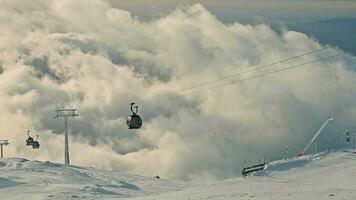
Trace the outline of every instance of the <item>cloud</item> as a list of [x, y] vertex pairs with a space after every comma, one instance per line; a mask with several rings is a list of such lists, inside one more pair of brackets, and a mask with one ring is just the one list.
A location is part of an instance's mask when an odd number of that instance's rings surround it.
[[[335, 138], [331, 133], [340, 133], [347, 127], [355, 129], [356, 91], [355, 58], [347, 55], [282, 73], [214, 90], [187, 95], [171, 92], [206, 81], [246, 70], [252, 65], [262, 65], [320, 48], [320, 44], [303, 34], [286, 30], [278, 34], [266, 25], [244, 25], [237, 23], [225, 25], [200, 4], [176, 9], [167, 15], [151, 21], [141, 21], [129, 12], [111, 7], [107, 2], [99, 0], [59, 1], [37, 1], [27, 4], [17, 1], [0, 0], [0, 50], [3, 57], [0, 78], [0, 97], [1, 108], [0, 125], [1, 137], [10, 139], [11, 145], [6, 148], [6, 155], [63, 162], [63, 121], [54, 119], [54, 109], [62, 105], [78, 108], [80, 117], [69, 121], [72, 164], [120, 170], [151, 176], [158, 174], [167, 178], [187, 180], [203, 180], [220, 179], [239, 175], [241, 166], [246, 160], [255, 160], [257, 156], [267, 154], [270, 159], [279, 158], [283, 147], [287, 142], [294, 154], [298, 152], [328, 115], [334, 115], [336, 120], [324, 137]], [[138, 131], [128, 130], [125, 123], [126, 117], [129, 113], [129, 104], [134, 101], [138, 103], [145, 125]], [[306, 62], [339, 52], [338, 48], [331, 48], [317, 54], [309, 55], [282, 65], [277, 65], [274, 69]], [[33, 151], [23, 145], [28, 128], [40, 135], [41, 150]], [[332, 146], [340, 146], [341, 142], [333, 142]], [[268, 72], [272, 68], [267, 68], [258, 73]], [[248, 77], [254, 74], [247, 74], [243, 77]]]
[[232, 22], [237, 19], [242, 20], [257, 20], [261, 17], [266, 17], [271, 20], [281, 19], [284, 20], [287, 18], [292, 20], [301, 19], [304, 21], [316, 20], [322, 18], [329, 18], [335, 16], [343, 17], [348, 16], [350, 17], [355, 16], [354, 11], [356, 8], [356, 2], [353, 0], [252, 0], [248, 1], [242, 0], [222, 0], [218, 1], [210, 0], [147, 0], [143, 2], [139, 0], [133, 0], [129, 1], [123, 0], [106, 0], [114, 7], [121, 8], [129, 10], [145, 19], [156, 18], [162, 15], [162, 12], [166, 13], [179, 6], [184, 6], [197, 4], [201, 4], [215, 14], [222, 20]]

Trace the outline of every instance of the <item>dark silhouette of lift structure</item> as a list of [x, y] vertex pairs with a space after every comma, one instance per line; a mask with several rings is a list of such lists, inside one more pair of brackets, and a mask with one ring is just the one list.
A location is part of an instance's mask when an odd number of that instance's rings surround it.
[[8, 141], [9, 140], [0, 140], [0, 144], [1, 154], [1, 160], [3, 157], [3, 146], [6, 146], [10, 144]]
[[259, 164], [254, 165], [246, 167], [244, 167], [241, 171], [241, 173], [243, 176], [247, 176], [255, 172], [264, 170], [265, 166], [269, 163], [266, 162], [266, 157], [265, 155], [263, 162], [260, 158], [259, 160], [258, 158]]
[[65, 165], [70, 165], [69, 154], [68, 134], [68, 118], [71, 117], [78, 117], [77, 111], [74, 107], [73, 109], [59, 109], [54, 111], [58, 114], [54, 117], [57, 119], [58, 118], [64, 118], [65, 126], [65, 138], [64, 151]]

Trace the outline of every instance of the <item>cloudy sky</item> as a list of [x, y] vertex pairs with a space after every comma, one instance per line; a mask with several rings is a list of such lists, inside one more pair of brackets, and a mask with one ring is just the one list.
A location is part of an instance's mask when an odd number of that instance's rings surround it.
[[115, 7], [127, 9], [138, 15], [151, 16], [158, 16], [171, 10], [178, 6], [191, 5], [198, 3], [204, 6], [221, 19], [221, 20], [230, 22], [237, 19], [252, 19], [260, 17], [264, 17], [272, 19], [305, 20], [313, 20], [322, 18], [341, 17], [356, 17], [356, 1], [352, 0], [248, 0], [250, 1], [242, 0], [173, 0], [129, 0], [107, 0]]
[[[235, 23], [224, 24], [210, 9], [212, 3], [181, 6], [148, 21], [139, 19], [129, 11], [102, 0], [38, 0], [29, 2], [20, 0], [0, 0], [0, 136], [10, 140], [11, 145], [6, 147], [4, 155], [63, 162], [63, 120], [54, 119], [56, 107], [77, 107], [80, 117], [69, 121], [70, 133], [71, 164], [119, 170], [150, 176], [158, 174], [164, 178], [194, 181], [206, 181], [239, 176], [241, 167], [246, 162], [251, 163], [256, 162], [258, 156], [267, 155], [269, 159], [279, 159], [284, 146], [289, 144], [291, 156], [300, 151], [327, 116], [333, 115], [336, 119], [326, 130], [319, 142], [320, 149], [327, 149], [324, 139], [329, 141], [331, 147], [341, 147], [345, 141], [336, 138], [347, 129], [356, 132], [355, 122], [356, 118], [356, 58], [346, 54], [269, 76], [202, 92], [206, 88], [237, 81], [261, 74], [341, 53], [342, 49], [332, 46], [316, 53], [209, 85], [180, 93], [172, 92], [179, 90], [290, 57], [327, 47], [305, 34], [285, 29], [278, 33], [265, 24], [254, 25]], [[144, 124], [141, 130], [128, 130], [125, 123], [131, 101], [139, 105]], [[40, 136], [41, 149], [36, 151], [24, 145], [27, 129]], [[126, 3], [122, 1], [123, 6], [140, 6], [139, 2]], [[158, 6], [166, 6], [166, 1], [157, 1]], [[167, 1], [170, 7], [175, 6], [175, 2]]]

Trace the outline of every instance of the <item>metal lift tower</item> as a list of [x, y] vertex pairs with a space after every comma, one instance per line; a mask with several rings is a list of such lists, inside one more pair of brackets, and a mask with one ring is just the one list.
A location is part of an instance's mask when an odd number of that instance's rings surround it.
[[69, 153], [68, 136], [68, 117], [77, 117], [79, 116], [76, 111], [76, 109], [58, 109], [60, 110], [55, 110], [57, 114], [55, 118], [60, 118], [60, 117], [64, 118], [65, 124], [65, 144], [64, 149], [65, 149], [64, 153], [65, 161], [65, 165], [69, 165], [70, 164], [69, 157]]
[[0, 140], [1, 155], [1, 158], [3, 158], [3, 146], [5, 146], [9, 145], [9, 144], [8, 140]]

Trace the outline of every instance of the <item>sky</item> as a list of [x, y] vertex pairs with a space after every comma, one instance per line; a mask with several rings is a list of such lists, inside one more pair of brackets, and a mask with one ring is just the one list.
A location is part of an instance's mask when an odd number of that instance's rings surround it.
[[[257, 24], [225, 23], [206, 7], [201, 4], [181, 6], [148, 21], [140, 19], [128, 10], [115, 7], [103, 0], [38, 0], [29, 2], [20, 0], [0, 0], [0, 137], [11, 141], [4, 151], [6, 156], [63, 162], [64, 121], [54, 118], [56, 108], [78, 108], [79, 118], [69, 120], [71, 164], [118, 170], [149, 176], [159, 175], [164, 178], [191, 181], [209, 181], [239, 176], [243, 163], [257, 163], [257, 158], [267, 154], [269, 160], [280, 159], [284, 147], [288, 143], [291, 157], [299, 152], [326, 118], [331, 115], [336, 118], [326, 129], [319, 142], [321, 150], [331, 147], [340, 147], [344, 145], [343, 134], [346, 128], [355, 133], [356, 107], [356, 58], [347, 54], [268, 76], [206, 91], [201, 90], [231, 81], [237, 81], [261, 74], [341, 53], [341, 49], [334, 46], [281, 64], [198, 88], [190, 94], [173, 92], [185, 88], [295, 56], [327, 47], [308, 35], [285, 28], [277, 33], [267, 24]], [[138, 130], [128, 130], [125, 123], [131, 102], [137, 102], [143, 121], [143, 127]], [[40, 136], [41, 150], [33, 150], [25, 145], [27, 129]]]
[[235, 21], [239, 19], [246, 20], [251, 20], [262, 17], [274, 20], [312, 20], [339, 17], [356, 17], [356, 1], [352, 0], [251, 0], [247, 1], [243, 0], [174, 0], [148, 0], [144, 1], [140, 0], [133, 0], [129, 1], [125, 0], [107, 0], [115, 7], [126, 9], [140, 16], [154, 17], [170, 11], [178, 6], [191, 5], [198, 3], [206, 7], [221, 20], [228, 22]]

